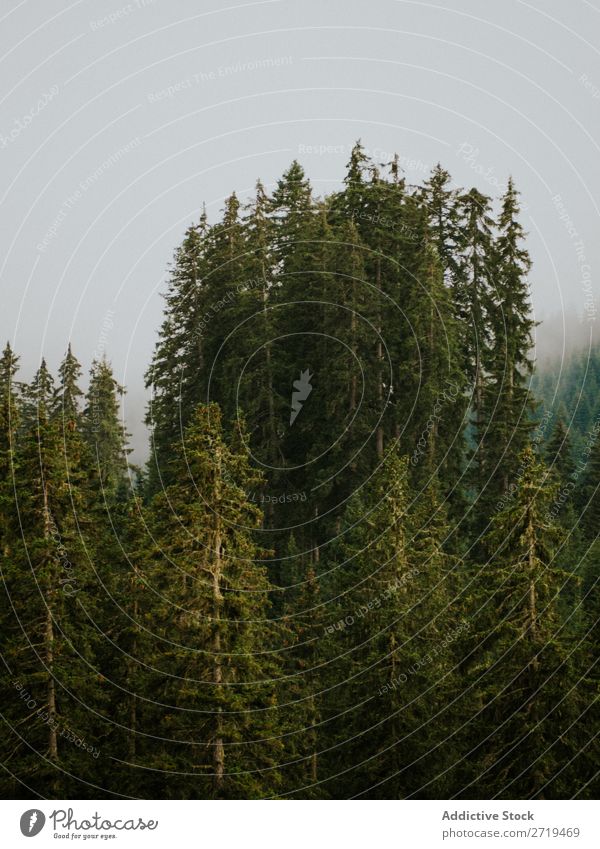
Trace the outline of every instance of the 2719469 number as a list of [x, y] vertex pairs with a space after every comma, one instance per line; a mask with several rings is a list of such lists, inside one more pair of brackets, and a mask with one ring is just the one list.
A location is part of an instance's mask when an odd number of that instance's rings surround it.
[[528, 836], [533, 838], [538, 837], [551, 837], [555, 838], [560, 837], [565, 837], [569, 838], [573, 837], [577, 838], [580, 834], [580, 829], [577, 827], [564, 827], [560, 828], [556, 827], [532, 827], [528, 829]]

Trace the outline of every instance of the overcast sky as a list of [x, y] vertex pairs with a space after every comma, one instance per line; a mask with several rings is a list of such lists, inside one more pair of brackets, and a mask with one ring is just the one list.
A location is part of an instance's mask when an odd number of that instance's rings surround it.
[[[143, 454], [144, 375], [160, 323], [167, 264], [187, 225], [197, 220], [203, 200], [213, 221], [233, 188], [242, 198], [252, 191], [257, 176], [271, 186], [294, 157], [300, 159], [319, 195], [339, 186], [351, 146], [359, 136], [378, 162], [400, 153], [408, 182], [422, 182], [432, 164], [442, 161], [458, 185], [473, 185], [496, 196], [511, 173], [523, 195], [525, 224], [534, 265], [530, 280], [537, 319], [573, 310], [585, 319], [581, 333], [588, 334], [600, 293], [598, 285], [600, 174], [600, 1], [575, 0], [410, 2], [403, 0], [275, 0], [227, 5], [221, 0], [76, 0], [0, 0], [0, 116], [1, 334], [21, 355], [24, 377], [29, 377], [43, 353], [55, 370], [69, 339], [85, 367], [104, 350], [128, 391], [126, 413], [138, 460]], [[552, 344], [561, 349], [561, 324], [553, 318]]]

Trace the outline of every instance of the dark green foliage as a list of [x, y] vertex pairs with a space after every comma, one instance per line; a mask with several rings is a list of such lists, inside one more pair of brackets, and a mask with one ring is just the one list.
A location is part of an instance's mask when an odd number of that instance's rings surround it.
[[440, 164], [422, 188], [406, 184], [397, 158], [374, 165], [359, 142], [353, 147], [343, 187], [317, 198], [300, 164], [294, 161], [270, 191], [259, 180], [248, 202], [231, 193], [219, 221], [188, 226], [171, 268], [163, 322], [148, 373], [151, 454], [146, 471], [131, 488], [126, 431], [120, 417], [121, 388], [106, 360], [93, 363], [85, 398], [79, 387], [81, 369], [69, 345], [55, 383], [44, 361], [29, 387], [16, 383], [17, 360], [8, 345], [0, 359], [0, 599], [3, 792], [10, 795], [88, 798], [437, 798], [594, 797], [597, 742], [600, 462], [596, 417], [600, 358], [573, 354], [556, 400], [552, 367], [535, 379], [544, 403], [537, 414], [530, 389], [533, 367], [525, 234], [519, 222], [518, 195], [511, 179], [499, 207], [476, 189], [460, 189]]
[[85, 399], [86, 403], [83, 415], [83, 433], [90, 454], [101, 492], [101, 497], [110, 503], [118, 495], [123, 495], [127, 488], [127, 436], [119, 416], [119, 399], [124, 390], [116, 381], [109, 363], [103, 360], [92, 364], [89, 387]]
[[[333, 573], [329, 590], [335, 602], [329, 605], [324, 635], [331, 656], [335, 658], [336, 687], [328, 692], [327, 706], [335, 736], [335, 747], [326, 760], [330, 776], [347, 771], [344, 780], [351, 795], [392, 798], [445, 795], [446, 783], [440, 778], [452, 761], [453, 744], [446, 742], [453, 722], [449, 696], [455, 687], [451, 644], [466, 625], [451, 614], [452, 596], [449, 581], [453, 560], [442, 552], [448, 529], [445, 513], [432, 486], [410, 504], [407, 460], [391, 448], [366, 490], [351, 500], [340, 543], [333, 548], [328, 563]], [[335, 797], [336, 778], [326, 785]]]
[[[12, 533], [3, 558], [4, 591], [9, 602], [3, 623], [3, 651], [2, 690], [6, 709], [5, 719], [14, 734], [5, 738], [13, 781], [5, 774], [5, 785], [12, 793], [21, 793], [19, 782], [31, 790], [56, 796], [95, 795], [93, 780], [100, 742], [98, 724], [94, 712], [103, 698], [97, 688], [97, 672], [94, 666], [98, 635], [90, 623], [97, 609], [94, 590], [91, 513], [82, 439], [77, 426], [63, 428], [62, 410], [55, 402], [53, 383], [44, 361], [27, 391], [30, 423], [18, 447], [10, 527]], [[78, 394], [73, 383], [73, 399]], [[71, 412], [77, 417], [76, 405]]]
[[467, 725], [466, 743], [473, 776], [463, 790], [465, 798], [496, 796], [509, 798], [562, 797], [572, 792], [573, 768], [563, 769], [569, 752], [577, 753], [585, 725], [581, 720], [582, 710], [587, 707], [578, 690], [577, 644], [570, 627], [560, 614], [559, 596], [573, 577], [556, 565], [555, 557], [562, 535], [557, 525], [546, 517], [558, 489], [542, 462], [538, 461], [530, 446], [520, 454], [520, 480], [509, 504], [492, 518], [490, 531], [484, 539], [489, 561], [475, 570], [469, 610], [472, 623], [467, 684], [471, 692], [470, 702], [476, 710]]
[[492, 261], [493, 267], [491, 296], [489, 305], [491, 337], [487, 345], [488, 354], [484, 365], [487, 375], [482, 393], [482, 412], [475, 460], [484, 483], [480, 492], [475, 512], [478, 532], [486, 531], [490, 514], [502, 501], [516, 477], [520, 453], [528, 443], [534, 425], [532, 420], [533, 402], [528, 388], [533, 365], [531, 355], [533, 320], [531, 319], [527, 275], [531, 264], [529, 256], [523, 245], [525, 234], [518, 220], [518, 194], [510, 178], [503, 198], [498, 224], [498, 234], [493, 247]]
[[167, 762], [186, 775], [166, 781], [168, 795], [219, 798], [244, 798], [271, 795], [278, 789], [277, 759], [280, 749], [275, 680], [278, 672], [276, 628], [269, 622], [269, 586], [264, 565], [258, 562], [265, 554], [253, 539], [263, 517], [259, 509], [245, 498], [245, 492], [257, 486], [257, 476], [244, 453], [233, 453], [223, 440], [218, 406], [198, 407], [185, 432], [181, 445], [174, 446], [172, 463], [176, 483], [154, 498], [147, 516], [154, 544], [138, 578], [148, 590], [138, 604], [137, 615], [152, 622], [154, 648], [151, 658], [154, 674], [150, 679], [151, 693], [161, 707], [159, 725], [154, 731], [171, 744], [162, 752], [161, 742], [156, 742], [152, 759], [158, 768]]

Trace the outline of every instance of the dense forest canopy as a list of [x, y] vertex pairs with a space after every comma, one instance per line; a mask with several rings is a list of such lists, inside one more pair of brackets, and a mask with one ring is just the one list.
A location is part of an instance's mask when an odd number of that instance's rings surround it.
[[86, 396], [80, 391], [81, 368], [69, 346], [55, 381], [43, 361], [31, 385], [18, 382], [18, 358], [8, 344], [0, 362], [0, 513], [2, 673], [2, 785], [5, 795], [89, 798], [537, 798], [592, 797], [597, 790], [598, 606], [600, 445], [596, 396], [586, 396], [574, 422], [566, 415], [583, 365], [574, 358], [565, 394], [551, 399], [552, 374], [534, 377], [528, 274], [531, 265], [513, 181], [499, 199], [455, 186], [441, 165], [422, 186], [407, 185], [397, 157], [385, 165], [371, 162], [357, 142], [341, 189], [317, 198], [299, 162], [294, 162], [270, 192], [259, 182], [249, 204], [231, 194], [216, 224], [203, 213], [175, 251], [158, 342], [147, 373], [151, 454], [146, 471], [133, 477], [127, 461], [127, 435], [119, 421], [120, 388], [107, 361], [94, 362]]

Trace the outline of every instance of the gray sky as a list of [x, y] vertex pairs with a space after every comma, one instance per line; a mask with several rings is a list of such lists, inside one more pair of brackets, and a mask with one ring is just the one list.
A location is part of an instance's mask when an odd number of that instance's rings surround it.
[[530, 280], [537, 319], [554, 316], [545, 343], [562, 348], [561, 313], [574, 312], [585, 318], [580, 333], [588, 335], [600, 293], [596, 277], [599, 255], [600, 2], [547, 0], [493, 2], [466, 0], [432, 3], [397, 0], [271, 0], [226, 5], [218, 0], [138, 0], [132, 2], [0, 0], [0, 228], [1, 338], [9, 338], [22, 359], [22, 375], [29, 378], [43, 352], [55, 370], [70, 338], [84, 367], [105, 350], [127, 391], [126, 414], [139, 461], [145, 446], [143, 373], [149, 361], [160, 321], [167, 264], [187, 225], [197, 220], [203, 199], [213, 221], [233, 188], [244, 199], [260, 175], [269, 187], [294, 157], [301, 160], [319, 195], [339, 185], [352, 143], [359, 137], [378, 162], [400, 153], [409, 182], [421, 182], [432, 164], [441, 160], [459, 185], [474, 185], [495, 196], [511, 172], [523, 195], [525, 224], [534, 265]]

